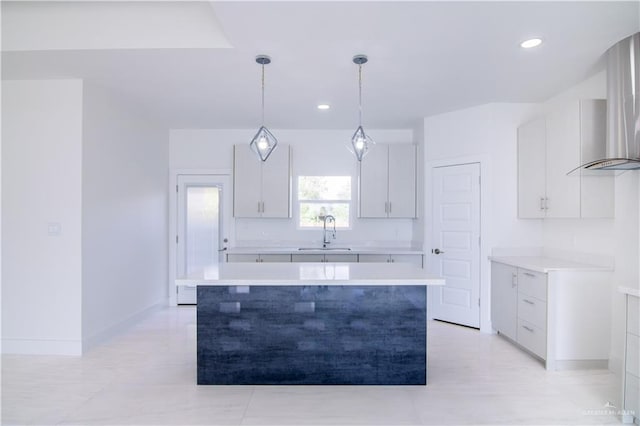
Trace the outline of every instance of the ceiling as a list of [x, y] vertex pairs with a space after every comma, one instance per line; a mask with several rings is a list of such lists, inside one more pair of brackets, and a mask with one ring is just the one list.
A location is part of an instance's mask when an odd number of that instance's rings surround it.
[[[357, 127], [358, 67], [352, 63], [353, 54], [368, 54], [369, 62], [363, 66], [363, 124], [365, 128], [409, 128], [426, 116], [491, 102], [541, 102], [602, 69], [602, 55], [610, 45], [640, 29], [640, 2], [599, 2], [478, 2], [323, 1], [253, 2], [212, 2], [215, 17], [232, 48], [138, 48], [14, 51], [2, 51], [2, 79], [79, 78], [114, 89], [162, 119], [171, 128], [256, 128], [260, 120], [260, 67], [254, 60], [257, 54], [269, 54], [274, 62], [266, 67], [266, 125], [271, 128], [341, 129]], [[523, 50], [518, 43], [533, 36], [543, 37], [544, 42], [539, 48]], [[318, 111], [317, 103], [330, 103], [330, 111]]]

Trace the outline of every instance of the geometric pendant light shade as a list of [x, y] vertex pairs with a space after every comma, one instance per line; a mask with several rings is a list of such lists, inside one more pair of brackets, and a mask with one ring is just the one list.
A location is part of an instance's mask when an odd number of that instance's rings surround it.
[[250, 143], [250, 147], [264, 163], [269, 156], [273, 151], [276, 147], [278, 143], [274, 135], [265, 127], [261, 126], [256, 134], [253, 138]]
[[351, 143], [353, 151], [358, 161], [362, 161], [364, 157], [375, 144], [372, 138], [366, 134], [362, 126], [362, 65], [366, 63], [368, 59], [366, 55], [357, 55], [353, 57], [353, 62], [358, 65], [359, 85], [359, 125], [351, 139]]
[[271, 61], [270, 57], [265, 55], [258, 55], [256, 58], [256, 62], [262, 66], [262, 122], [261, 126], [253, 138], [250, 143], [251, 150], [258, 156], [261, 161], [265, 162], [277, 146], [278, 142], [276, 138], [264, 125], [264, 86], [265, 88], [264, 80], [264, 66], [269, 64]]

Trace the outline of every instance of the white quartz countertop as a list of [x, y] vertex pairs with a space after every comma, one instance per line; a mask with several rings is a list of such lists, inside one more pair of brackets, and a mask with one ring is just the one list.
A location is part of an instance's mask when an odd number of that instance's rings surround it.
[[618, 289], [621, 293], [622, 293], [640, 298], [640, 289], [622, 286], [618, 287]]
[[554, 271], [613, 271], [611, 267], [581, 263], [559, 259], [546, 257], [530, 256], [490, 256], [489, 260], [496, 262], [526, 269], [539, 272], [546, 273]]
[[445, 285], [444, 279], [428, 273], [423, 269], [410, 264], [395, 263], [292, 263], [222, 263], [206, 268], [203, 273], [176, 280], [176, 284], [189, 286], [200, 285]]
[[226, 249], [226, 253], [231, 254], [312, 254], [325, 253], [348, 254], [411, 254], [422, 255], [424, 251], [411, 248], [393, 247], [342, 247], [338, 245], [324, 249], [318, 246], [317, 248], [310, 244], [309, 246], [291, 247], [239, 247]]

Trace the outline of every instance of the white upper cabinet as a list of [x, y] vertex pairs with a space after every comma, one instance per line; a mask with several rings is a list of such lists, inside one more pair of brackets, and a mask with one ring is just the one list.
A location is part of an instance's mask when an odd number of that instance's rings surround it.
[[388, 145], [378, 144], [370, 151], [360, 164], [359, 197], [359, 217], [366, 218], [416, 218], [416, 146], [409, 144], [396, 144]]
[[518, 218], [543, 218], [545, 214], [544, 205], [546, 193], [546, 125], [544, 119], [539, 119], [522, 125], [518, 129]]
[[546, 217], [553, 218], [575, 218], [580, 217], [580, 173], [567, 176], [567, 172], [580, 165], [580, 116], [577, 102], [569, 107], [562, 107], [556, 108], [547, 115], [546, 126], [547, 141], [546, 146], [546, 200], [545, 205]]
[[234, 145], [234, 216], [240, 218], [286, 218], [290, 217], [290, 149], [288, 145], [281, 144], [272, 153], [266, 162], [260, 161], [247, 145]]
[[577, 171], [567, 176], [567, 173], [579, 165], [605, 156], [604, 150], [605, 130], [606, 100], [582, 100], [556, 107], [549, 111], [545, 118], [536, 120], [520, 126], [518, 130], [518, 218], [600, 218], [613, 217], [614, 177], [601, 172]]

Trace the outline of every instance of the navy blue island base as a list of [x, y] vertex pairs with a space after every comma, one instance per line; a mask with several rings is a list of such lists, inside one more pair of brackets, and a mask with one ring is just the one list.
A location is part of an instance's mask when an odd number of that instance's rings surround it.
[[426, 385], [426, 285], [260, 285], [256, 286], [197, 286], [197, 383], [203, 385]]

